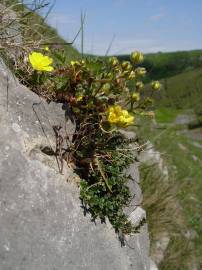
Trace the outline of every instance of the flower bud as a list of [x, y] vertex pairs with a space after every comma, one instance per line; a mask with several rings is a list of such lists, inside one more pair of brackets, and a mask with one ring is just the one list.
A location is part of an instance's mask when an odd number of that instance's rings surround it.
[[72, 61], [69, 63], [73, 66], [79, 66], [80, 65], [79, 61]]
[[86, 67], [86, 61], [84, 59], [79, 62], [79, 63], [82, 67]]
[[140, 67], [135, 70], [137, 76], [144, 76], [146, 73], [146, 69], [144, 67]]
[[125, 70], [130, 70], [132, 67], [130, 62], [128, 61], [123, 61], [122, 64], [122, 68]]
[[130, 79], [134, 79], [136, 76], [135, 72], [133, 71], [131, 71], [128, 78]]
[[50, 50], [48, 46], [44, 47], [45, 52], [46, 51], [49, 51]]
[[109, 59], [109, 63], [114, 67], [118, 65], [119, 63], [118, 59], [115, 57], [110, 57]]
[[111, 87], [109, 83], [105, 83], [102, 87], [102, 90], [107, 94], [108, 94]]
[[129, 72], [130, 71], [126, 70], [122, 72], [122, 76], [124, 77], [128, 76]]
[[152, 99], [149, 97], [147, 97], [144, 102], [145, 106], [148, 106], [153, 105], [153, 99]]
[[140, 94], [138, 93], [132, 93], [131, 98], [133, 102], [138, 102], [140, 99]]
[[107, 78], [112, 79], [113, 77], [113, 75], [110, 71], [107, 75]]
[[151, 84], [152, 89], [155, 90], [159, 90], [161, 87], [161, 83], [160, 85], [159, 81], [153, 81]]
[[139, 81], [137, 82], [136, 83], [136, 88], [137, 90], [141, 90], [144, 86], [143, 82]]
[[132, 61], [136, 64], [142, 63], [144, 59], [144, 57], [142, 53], [138, 51], [135, 51], [131, 53], [131, 57]]

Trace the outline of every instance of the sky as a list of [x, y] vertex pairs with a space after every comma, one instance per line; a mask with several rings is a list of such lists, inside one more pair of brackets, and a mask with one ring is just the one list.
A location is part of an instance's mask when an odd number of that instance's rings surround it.
[[[63, 38], [69, 41], [73, 40], [80, 27], [80, 21], [81, 11], [86, 14], [84, 29], [84, 52], [100, 55], [105, 55], [110, 46], [109, 54], [125, 54], [135, 50], [139, 50], [145, 53], [154, 52], [198, 49], [202, 49], [202, 37], [201, 33], [202, 23], [202, 0], [55, 0], [55, 4], [48, 18], [48, 23], [55, 27]], [[80, 51], [80, 38], [78, 38], [74, 45]]]

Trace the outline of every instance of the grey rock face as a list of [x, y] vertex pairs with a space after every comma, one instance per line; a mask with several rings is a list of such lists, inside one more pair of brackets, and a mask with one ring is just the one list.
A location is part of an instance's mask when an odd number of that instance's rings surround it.
[[168, 169], [162, 157], [161, 158], [161, 153], [155, 149], [153, 144], [152, 143], [148, 141], [146, 146], [144, 150], [140, 153], [139, 159], [141, 163], [144, 163], [150, 166], [154, 165], [157, 166], [164, 177], [165, 180], [169, 179], [168, 178]]
[[79, 190], [75, 183], [78, 179], [70, 165], [65, 165], [62, 175], [58, 173], [58, 166], [54, 156], [45, 155], [40, 149], [47, 146], [54, 148], [55, 140], [52, 126], [59, 123], [70, 138], [74, 130], [74, 126], [70, 121], [65, 124], [64, 112], [59, 104], [47, 104], [36, 95], [18, 83], [6, 69], [4, 65], [0, 62], [0, 186], [0, 270], [77, 270], [83, 269], [88, 270], [146, 270], [150, 269], [150, 262], [148, 254], [149, 246], [148, 232], [146, 224], [141, 228], [139, 233], [127, 238], [127, 245], [122, 248], [110, 224], [92, 223], [89, 216], [84, 216], [79, 198]]

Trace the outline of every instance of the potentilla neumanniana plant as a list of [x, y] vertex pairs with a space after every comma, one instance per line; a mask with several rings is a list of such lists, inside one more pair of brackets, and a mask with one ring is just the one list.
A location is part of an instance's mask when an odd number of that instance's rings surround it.
[[[144, 86], [142, 79], [146, 73], [145, 68], [139, 66], [143, 61], [144, 58], [141, 52], [136, 51], [131, 54], [131, 61], [120, 62], [116, 57], [111, 57], [106, 60], [94, 59], [85, 59], [73, 61], [67, 63], [63, 52], [56, 50], [51, 52], [50, 50], [43, 50], [43, 53], [39, 52], [32, 52], [28, 58], [33, 70], [30, 72], [29, 79], [36, 91], [43, 94], [47, 99], [65, 103], [69, 109], [76, 123], [76, 128], [70, 148], [65, 150], [69, 152], [69, 160], [74, 162], [81, 177], [80, 190], [80, 196], [86, 210], [92, 214], [93, 219], [98, 217], [104, 221], [107, 217], [114, 227], [116, 231], [124, 233], [130, 233], [137, 230], [128, 220], [123, 210], [129, 203], [131, 199], [131, 195], [127, 183], [130, 178], [123, 173], [125, 169], [134, 159], [133, 153], [128, 148], [128, 141], [119, 131], [120, 129], [135, 125], [138, 116], [146, 115], [150, 117], [154, 117], [154, 112], [147, 109], [152, 103], [151, 98], [145, 97], [141, 93]], [[151, 84], [152, 91], [156, 91], [160, 89], [160, 83], [156, 81]], [[37, 72], [37, 80], [34, 85], [35, 78]]]

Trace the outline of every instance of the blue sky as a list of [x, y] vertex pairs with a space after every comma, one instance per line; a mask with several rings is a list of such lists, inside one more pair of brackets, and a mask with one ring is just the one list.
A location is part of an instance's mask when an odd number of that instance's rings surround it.
[[[51, 25], [58, 29], [59, 33], [66, 39], [71, 41], [78, 30], [80, 26], [80, 15], [82, 9], [86, 14], [84, 47], [85, 53], [91, 53], [104, 55], [113, 38], [112, 46], [109, 54], [120, 54], [129, 53], [136, 49], [140, 50], [146, 53], [150, 52], [183, 50], [198, 49], [202, 48], [202, 37], [201, 33], [202, 21], [202, 0], [101, 0], [56, 0], [54, 8], [49, 16], [48, 21]], [[80, 47], [80, 40], [78, 39], [74, 45], [79, 49]]]

